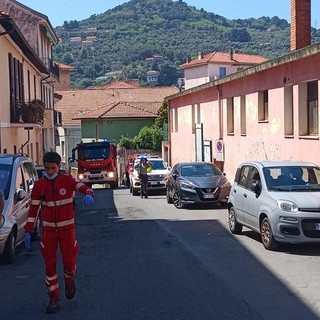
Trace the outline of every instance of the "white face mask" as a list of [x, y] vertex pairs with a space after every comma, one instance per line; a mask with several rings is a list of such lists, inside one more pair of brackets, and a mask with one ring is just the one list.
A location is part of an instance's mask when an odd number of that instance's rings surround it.
[[54, 180], [58, 175], [58, 173], [56, 173], [51, 176], [48, 175], [46, 171], [44, 174], [44, 176], [49, 180]]

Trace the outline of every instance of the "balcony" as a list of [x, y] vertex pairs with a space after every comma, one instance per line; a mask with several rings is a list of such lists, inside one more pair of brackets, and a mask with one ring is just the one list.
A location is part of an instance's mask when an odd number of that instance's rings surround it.
[[41, 100], [37, 99], [34, 99], [34, 100], [26, 102], [18, 102], [11, 104], [11, 108], [10, 113], [11, 123], [33, 123], [42, 124], [44, 120], [45, 111], [44, 104]]
[[49, 71], [58, 78], [59, 78], [59, 68], [58, 66], [52, 59], [48, 58], [49, 62]]
[[41, 60], [43, 61], [47, 68], [50, 72], [50, 74], [51, 74], [56, 77], [59, 78], [59, 69], [57, 64], [50, 58], [42, 58]]

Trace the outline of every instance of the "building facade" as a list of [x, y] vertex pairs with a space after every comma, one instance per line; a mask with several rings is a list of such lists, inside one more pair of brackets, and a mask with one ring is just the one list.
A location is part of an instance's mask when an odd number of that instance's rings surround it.
[[[47, 17], [23, 5], [16, 1], [0, 0], [0, 66], [2, 73], [0, 90], [1, 94], [0, 105], [1, 111], [0, 118], [0, 148], [2, 153], [9, 153], [24, 152], [34, 159], [35, 163], [40, 163], [44, 151], [55, 149], [54, 128], [54, 95], [53, 84], [58, 78], [58, 70], [52, 59], [52, 46], [56, 44], [58, 40]], [[34, 113], [36, 108], [41, 108], [41, 116], [38, 112], [36, 117], [26, 117], [25, 113]]]
[[[310, 30], [311, 5], [310, 0], [291, 0], [291, 53], [273, 60], [263, 62], [257, 65], [168, 97], [169, 107], [169, 161], [171, 166], [180, 161], [212, 161], [225, 171], [229, 179], [233, 180], [238, 164], [244, 161], [264, 159], [273, 160], [287, 159], [306, 160], [320, 164], [320, 154], [316, 151], [319, 147], [319, 109], [318, 104], [319, 90], [320, 44], [311, 45], [305, 41]], [[299, 31], [303, 25], [304, 32]]]

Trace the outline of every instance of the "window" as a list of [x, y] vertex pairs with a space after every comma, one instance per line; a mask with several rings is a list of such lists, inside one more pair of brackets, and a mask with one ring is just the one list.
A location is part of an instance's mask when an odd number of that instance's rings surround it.
[[284, 87], [284, 134], [287, 135], [292, 135], [294, 134], [293, 121], [293, 86], [292, 85]]
[[240, 125], [241, 135], [246, 135], [246, 96], [241, 96], [240, 99]]
[[258, 121], [267, 121], [268, 119], [268, 90], [265, 90], [258, 93]]
[[174, 110], [174, 120], [175, 128], [175, 132], [178, 132], [178, 110], [176, 107]]
[[219, 70], [219, 77], [223, 77], [226, 76], [226, 67], [220, 67]]
[[19, 114], [18, 112], [20, 103], [24, 102], [24, 97], [23, 66], [21, 62], [17, 59], [13, 57], [11, 53], [9, 53], [8, 58], [9, 69], [10, 97], [10, 116], [11, 122], [17, 122]]
[[33, 164], [29, 162], [27, 162], [23, 164], [24, 174], [26, 181], [26, 186], [28, 191], [30, 192], [32, 190], [35, 180], [36, 182], [37, 176], [36, 171]]
[[250, 168], [249, 166], [244, 166], [243, 168], [242, 166], [239, 176], [238, 184], [244, 187], [246, 187], [248, 175]]
[[318, 135], [318, 82], [316, 81], [311, 81], [313, 82], [308, 82], [307, 87], [307, 113], [308, 131], [308, 135]]
[[234, 133], [234, 98], [228, 98], [227, 101], [227, 134]]
[[200, 104], [197, 104], [197, 124], [200, 124], [201, 122], [201, 117]]
[[318, 127], [319, 123], [318, 116], [318, 81], [313, 81], [309, 82], [301, 83], [299, 85], [299, 136], [318, 136]]
[[94, 123], [94, 136], [97, 141], [99, 138], [99, 130], [98, 123]]

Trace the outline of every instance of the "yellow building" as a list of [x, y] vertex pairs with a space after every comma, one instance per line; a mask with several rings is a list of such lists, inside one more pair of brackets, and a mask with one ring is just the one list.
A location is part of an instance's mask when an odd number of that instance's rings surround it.
[[36, 163], [40, 163], [44, 151], [55, 149], [54, 98], [53, 84], [58, 81], [59, 69], [52, 59], [52, 46], [59, 42], [47, 17], [15, 1], [5, 0], [0, 0], [0, 68], [1, 72], [0, 85], [0, 153], [14, 153], [23, 152], [28, 154]]

